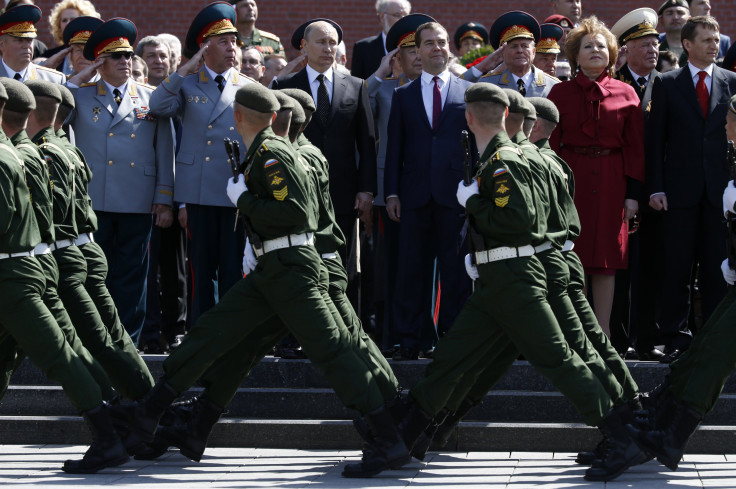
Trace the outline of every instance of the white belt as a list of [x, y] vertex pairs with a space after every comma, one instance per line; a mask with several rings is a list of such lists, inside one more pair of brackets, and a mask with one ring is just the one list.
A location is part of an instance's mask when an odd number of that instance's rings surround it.
[[68, 239], [64, 239], [66, 240], [61, 240], [57, 241], [51, 245], [55, 251], [56, 250], [62, 249], [71, 246], [75, 244], [74, 240]]
[[78, 246], [81, 246], [90, 242], [94, 242], [94, 239], [92, 233], [86, 233], [79, 235], [77, 239], [73, 242]]
[[5, 259], [19, 257], [35, 256], [35, 252], [34, 250], [30, 250], [28, 251], [13, 253], [0, 253], [0, 260]]
[[492, 262], [502, 260], [520, 257], [532, 256], [535, 252], [535, 248], [531, 245], [527, 245], [518, 248], [508, 247], [500, 247], [489, 250], [479, 251], [475, 253], [476, 264], [483, 264]]
[[548, 250], [553, 248], [553, 245], [551, 241], [546, 241], [548, 242], [545, 242], [540, 245], [534, 247], [535, 251], [535, 253], [540, 253]]
[[41, 255], [51, 253], [51, 247], [49, 244], [45, 243], [41, 243], [35, 247], [34, 252], [35, 255]]
[[562, 249], [563, 252], [567, 251], [571, 251], [574, 247], [574, 242], [570, 240], [567, 240], [564, 245]]
[[331, 252], [333, 253], [325, 253], [320, 256], [324, 259], [336, 259], [338, 256], [339, 255], [335, 252]]
[[313, 233], [305, 233], [303, 234], [294, 234], [270, 240], [264, 241], [262, 249], [255, 249], [257, 256], [276, 250], [297, 246], [310, 246], [314, 245], [314, 237]]

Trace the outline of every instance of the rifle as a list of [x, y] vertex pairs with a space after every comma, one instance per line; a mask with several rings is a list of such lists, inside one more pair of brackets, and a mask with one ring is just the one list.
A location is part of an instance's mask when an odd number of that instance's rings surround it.
[[[731, 208], [727, 213], [727, 228], [728, 232], [727, 245], [727, 255], [730, 268], [736, 270], [736, 215]], [[732, 181], [736, 178], [736, 149], [732, 140], [728, 141], [727, 161], [730, 177]]]
[[[228, 138], [224, 138], [225, 149], [228, 157], [228, 164], [230, 165], [233, 175], [233, 182], [237, 182], [239, 175], [243, 173], [243, 167], [239, 163], [240, 154], [239, 153], [239, 145], [238, 141], [232, 141]], [[256, 249], [262, 249], [262, 241], [260, 237], [253, 229], [249, 220], [246, 216], [242, 216], [246, 235], [249, 240], [251, 245]], [[236, 212], [235, 228], [236, 226], [239, 215], [239, 208]]]
[[[469, 134], [466, 129], [461, 132], [461, 139], [464, 155], [464, 185], [467, 186], [471, 185], [475, 167], [474, 160], [471, 149]], [[484, 241], [482, 236], [476, 231], [471, 218], [466, 212], [466, 222], [463, 230], [467, 230], [468, 242], [468, 246], [471, 258], [471, 262], [475, 265], [475, 251], [484, 249]]]

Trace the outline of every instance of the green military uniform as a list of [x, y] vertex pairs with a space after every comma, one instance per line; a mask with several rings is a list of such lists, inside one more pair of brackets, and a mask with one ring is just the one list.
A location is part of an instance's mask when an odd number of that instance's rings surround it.
[[251, 39], [247, 38], [239, 34], [238, 35], [239, 40], [242, 41], [245, 46], [254, 46], [266, 56], [272, 54], [278, 54], [285, 57], [285, 51], [279, 37], [269, 32], [259, 30], [254, 27]]
[[[33, 212], [30, 195], [25, 178], [23, 160], [7, 142], [7, 137], [0, 131], [0, 185], [0, 205], [5, 211], [0, 214], [0, 259], [0, 333], [12, 336], [22, 351], [52, 380], [60, 383], [76, 409], [89, 412], [103, 402], [100, 388], [88, 369], [74, 352], [51, 314], [41, 300], [46, 281], [40, 263], [31, 254], [35, 246], [42, 241]], [[9, 254], [19, 254], [15, 258]]]
[[495, 363], [508, 360], [502, 356], [494, 357], [510, 341], [538, 371], [547, 377], [574, 405], [589, 425], [598, 425], [612, 406], [612, 402], [601, 383], [574, 351], [570, 349], [546, 300], [545, 273], [530, 244], [546, 232], [545, 226], [539, 223], [535, 203], [540, 197], [535, 189], [532, 172], [521, 152], [502, 131], [493, 138], [481, 156], [481, 165], [476, 177], [479, 182], [479, 194], [467, 199], [466, 209], [479, 233], [483, 236], [488, 258], [497, 253], [508, 253], [509, 258], [479, 263], [476, 287], [449, 333], [440, 341], [424, 377], [411, 391], [411, 395], [425, 412], [433, 416], [448, 405], [457, 382], [479, 362]]
[[48, 127], [32, 138], [48, 161], [54, 189], [54, 223], [56, 243], [53, 247], [53, 256], [58, 264], [59, 281], [58, 292], [82, 342], [104, 369], [116, 390], [123, 396], [132, 399], [137, 399], [153, 386], [153, 378], [125, 331], [121, 332], [128, 340], [122, 342], [122, 348], [113, 339], [84, 284], [87, 278], [87, 262], [81, 250], [73, 244], [78, 237], [76, 224], [77, 196], [77, 171], [84, 171], [79, 163], [77, 153], [69, 148], [70, 143], [58, 137], [52, 127]]
[[[600, 327], [594, 312], [584, 294], [585, 280], [583, 267], [577, 254], [571, 251], [575, 239], [580, 235], [580, 222], [574, 206], [567, 212], [568, 220], [568, 233], [562, 253], [566, 260], [569, 272], [569, 284], [567, 293], [589, 341], [622, 386], [624, 397], [633, 400], [640, 391], [624, 361], [612, 345], [609, 338]], [[550, 147], [547, 139], [543, 139], [535, 143], [539, 148], [541, 153], [550, 160], [555, 161], [566, 175], [567, 192], [571, 200], [574, 195], [575, 186], [573, 172], [565, 162]]]
[[[183, 392], [196, 382], [214, 361], [226, 354], [266, 322], [277, 316], [301, 344], [313, 363], [322, 370], [343, 403], [348, 407], [363, 412], [375, 410], [384, 404], [384, 399], [365, 362], [350, 345], [352, 339], [335, 322], [318, 289], [320, 278], [320, 257], [312, 242], [311, 233], [317, 230], [317, 212], [307, 171], [298, 161], [293, 149], [287, 141], [274, 135], [270, 127], [262, 130], [252, 143], [246, 156], [246, 179], [249, 189], [239, 197], [238, 208], [246, 217], [264, 243], [282, 238], [290, 243], [307, 241], [305, 245], [293, 245], [260, 254], [256, 269], [235, 285], [214, 308], [202, 315], [180, 346], [165, 361], [166, 382], [178, 392]], [[263, 354], [266, 341], [259, 338], [262, 343], [253, 345], [251, 351]], [[217, 379], [212, 379], [209, 389], [216, 388]], [[233, 379], [221, 379], [231, 385]], [[267, 341], [275, 341], [272, 334]]]

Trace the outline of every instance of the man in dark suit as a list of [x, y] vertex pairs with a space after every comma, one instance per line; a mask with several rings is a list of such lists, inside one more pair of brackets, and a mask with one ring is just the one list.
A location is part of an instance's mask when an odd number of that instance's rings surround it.
[[725, 294], [725, 286], [721, 280], [720, 263], [725, 257], [725, 229], [722, 222], [722, 191], [728, 180], [728, 171], [725, 162], [726, 149], [725, 118], [730, 97], [736, 93], [736, 74], [715, 66], [719, 45], [719, 25], [712, 17], [692, 17], [682, 29], [682, 42], [689, 55], [688, 64], [682, 68], [662, 75], [654, 80], [651, 111], [648, 123], [648, 180], [651, 193], [650, 206], [657, 210], [664, 210], [665, 270], [663, 281], [660, 326], [666, 348], [663, 362], [670, 362], [688, 347], [692, 336], [688, 327], [691, 274], [695, 262], [700, 264], [699, 284], [701, 293], [703, 318], [705, 322]]
[[[662, 237], [662, 214], [646, 205], [649, 199], [648, 193], [640, 192], [640, 219], [643, 224], [638, 231], [629, 236], [629, 270], [617, 270], [613, 312], [611, 320], [612, 325], [623, 325], [623, 329], [612, 328], [613, 343], [620, 349], [628, 349], [625, 358], [645, 360], [659, 360], [664, 354], [654, 346], [659, 343], [656, 325], [656, 312], [664, 267], [661, 250], [664, 244]], [[611, 29], [617, 37], [620, 46], [625, 46], [627, 63], [616, 73], [616, 78], [632, 86], [640, 98], [645, 120], [649, 118], [653, 80], [660, 75], [656, 70], [659, 43], [656, 29], [658, 21], [657, 12], [648, 8], [639, 8], [623, 16]], [[628, 332], [619, 340], [617, 333]]]
[[389, 120], [384, 187], [388, 216], [395, 221], [400, 221], [399, 260], [393, 318], [396, 331], [401, 338], [401, 359], [416, 359], [419, 348], [431, 346], [431, 338], [427, 338], [426, 331], [432, 328], [431, 302], [432, 288], [432, 261], [437, 257], [441, 280], [441, 301], [437, 326], [440, 333], [449, 329], [470, 292], [470, 282], [464, 272], [464, 252], [459, 238], [463, 223], [462, 210], [455, 197], [457, 181], [462, 179], [464, 156], [461, 143], [461, 130], [466, 129], [464, 92], [471, 83], [451, 75], [447, 68], [449, 56], [448, 34], [442, 26], [432, 21], [417, 28], [415, 39], [422, 65], [421, 77], [395, 90]]
[[386, 35], [395, 22], [411, 12], [411, 3], [407, 0], [377, 0], [375, 6], [378, 20], [382, 30], [378, 35], [362, 39], [355, 44], [352, 52], [351, 74], [356, 77], [366, 79], [377, 70], [383, 57], [387, 54], [386, 45]]

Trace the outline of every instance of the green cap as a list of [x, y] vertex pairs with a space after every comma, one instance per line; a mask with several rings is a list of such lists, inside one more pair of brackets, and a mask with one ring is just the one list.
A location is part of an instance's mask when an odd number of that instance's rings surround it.
[[290, 88], [280, 90], [297, 101], [302, 107], [304, 111], [312, 113], [316, 111], [314, 101], [310, 93], [300, 89]]
[[540, 97], [530, 97], [526, 99], [535, 109], [537, 117], [554, 123], [559, 123], [559, 111], [554, 103], [546, 98]]
[[17, 112], [29, 112], [37, 107], [36, 106], [35, 99], [30, 89], [21, 82], [13, 79], [2, 77], [0, 80], [0, 84], [2, 84], [6, 93], [7, 102], [5, 106], [5, 110]]
[[295, 100], [286, 94], [281, 92], [275, 89], [272, 93], [276, 97], [278, 101], [280, 106], [279, 110], [286, 110], [288, 109], [293, 110], [293, 108], [297, 103]]
[[490, 83], [476, 83], [467, 88], [464, 97], [466, 103], [479, 102], [490, 102], [499, 104], [505, 107], [509, 107], [509, 98], [502, 88]]
[[659, 16], [662, 16], [664, 11], [669, 8], [674, 7], [683, 7], [689, 10], [689, 3], [685, 0], [666, 0], [659, 8], [657, 12]]
[[531, 108], [525, 103], [524, 96], [516, 90], [512, 89], [502, 89], [506, 94], [509, 100], [509, 112], [512, 113], [520, 114], [527, 118], [531, 111]]
[[294, 100], [294, 105], [292, 109], [291, 121], [292, 125], [299, 125], [303, 124], [306, 120], [306, 115], [300, 103], [298, 103], [295, 99], [291, 98]]
[[525, 119], [532, 120], [536, 120], [537, 118], [536, 110], [534, 106], [529, 102], [527, 98], [523, 98], [524, 102], [527, 107], [529, 113], [525, 114]]
[[62, 85], [56, 85], [59, 90], [62, 98], [61, 105], [65, 106], [74, 110], [75, 106], [75, 102], [74, 97], [70, 90], [66, 86]]
[[258, 83], [249, 83], [239, 88], [235, 95], [235, 99], [237, 103], [247, 108], [263, 113], [276, 112], [281, 108], [278, 100], [271, 90]]
[[29, 80], [24, 83], [28, 87], [35, 97], [48, 97], [61, 104], [62, 97], [57, 84], [47, 81], [39, 79], [34, 80]]

